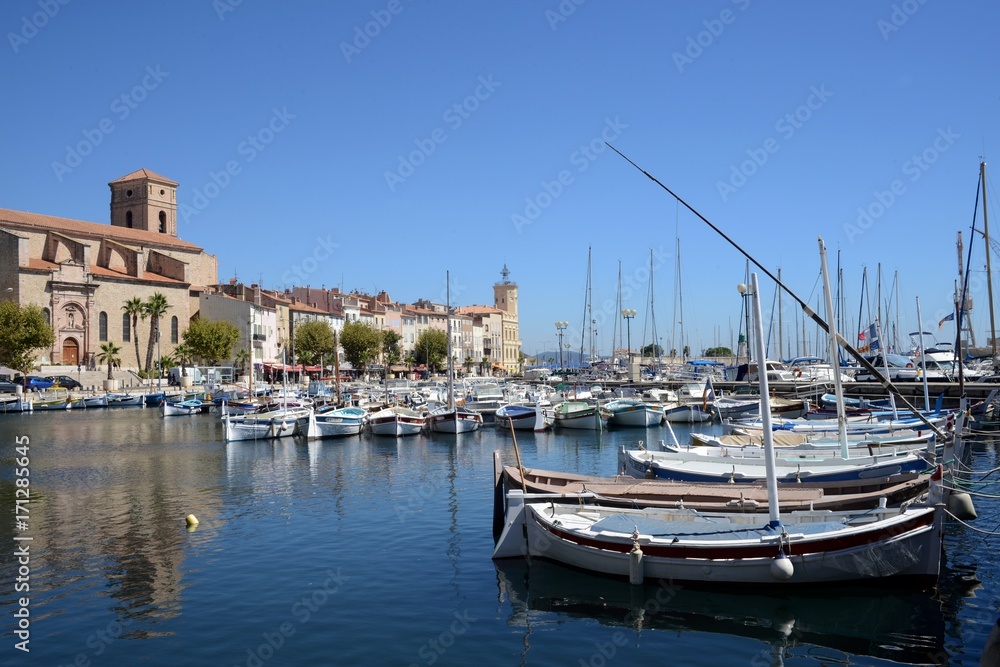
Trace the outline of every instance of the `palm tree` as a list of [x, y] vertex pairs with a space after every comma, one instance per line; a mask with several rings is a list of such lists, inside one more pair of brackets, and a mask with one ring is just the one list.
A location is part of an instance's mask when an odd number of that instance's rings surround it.
[[97, 356], [99, 363], [107, 363], [108, 372], [107, 379], [113, 381], [113, 368], [119, 365], [121, 361], [119, 354], [122, 348], [111, 341], [103, 343], [100, 347], [100, 351]]
[[170, 307], [166, 297], [161, 292], [155, 292], [144, 304], [144, 310], [146, 314], [150, 319], [151, 325], [145, 365], [145, 369], [147, 373], [151, 370], [153, 358], [154, 343], [159, 340], [159, 323], [160, 319]]
[[244, 348], [240, 348], [234, 355], [234, 366], [240, 370], [236, 377], [246, 374], [245, 370], [249, 362], [250, 356], [248, 350]]
[[181, 343], [176, 345], [173, 351], [173, 355], [178, 359], [182, 370], [182, 377], [187, 377], [186, 363], [191, 361], [194, 356], [194, 350], [186, 343]]
[[138, 332], [137, 325], [139, 318], [146, 319], [146, 314], [145, 305], [139, 297], [134, 297], [126, 301], [122, 308], [127, 315], [131, 316], [132, 330], [132, 335], [135, 347], [136, 361], [136, 367], [137, 371], [141, 367], [141, 363]]

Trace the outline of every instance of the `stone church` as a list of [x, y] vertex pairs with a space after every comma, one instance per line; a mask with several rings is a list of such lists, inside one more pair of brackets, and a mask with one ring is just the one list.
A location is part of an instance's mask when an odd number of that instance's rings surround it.
[[[132, 331], [131, 320], [122, 310], [126, 301], [136, 296], [144, 301], [155, 292], [162, 292], [170, 306], [160, 324], [160, 351], [165, 355], [172, 351], [198, 309], [200, 295], [205, 286], [217, 283], [217, 258], [195, 245], [177, 237], [177, 183], [144, 168], [110, 182], [110, 225], [0, 208], [0, 299], [12, 298], [23, 304], [41, 305], [56, 335], [53, 349], [40, 353], [38, 363], [95, 368], [95, 356], [104, 341], [112, 341], [121, 346], [122, 367], [135, 368], [144, 364], [150, 321], [139, 319], [138, 331]], [[135, 336], [140, 344], [141, 360], [135, 360]]]

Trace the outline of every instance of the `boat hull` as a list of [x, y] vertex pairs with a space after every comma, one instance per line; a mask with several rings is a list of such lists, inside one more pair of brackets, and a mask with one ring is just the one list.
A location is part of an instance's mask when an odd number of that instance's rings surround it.
[[456, 409], [437, 414], [431, 414], [427, 419], [431, 430], [435, 432], [454, 434], [472, 432], [479, 429], [483, 422], [483, 418], [479, 413], [469, 410]]
[[[641, 569], [644, 580], [657, 580], [780, 585], [818, 584], [847, 581], [882, 580], [891, 577], [915, 577], [933, 579], [937, 577], [940, 563], [943, 508], [930, 507], [907, 512], [898, 516], [854, 529], [842, 527], [818, 534], [796, 534], [796, 525], [786, 525], [788, 556], [794, 572], [788, 579], [777, 579], [772, 573], [772, 564], [779, 551], [779, 537], [717, 541], [675, 538], [673, 545], [666, 539], [653, 540], [647, 535], [639, 535], [638, 544], [642, 551]], [[628, 534], [602, 534], [562, 528], [545, 516], [543, 506], [530, 505], [526, 510], [528, 555], [545, 558], [593, 572], [629, 578], [634, 542]]]
[[712, 421], [714, 415], [700, 405], [692, 404], [687, 404], [664, 409], [664, 420], [676, 423], [699, 423]]

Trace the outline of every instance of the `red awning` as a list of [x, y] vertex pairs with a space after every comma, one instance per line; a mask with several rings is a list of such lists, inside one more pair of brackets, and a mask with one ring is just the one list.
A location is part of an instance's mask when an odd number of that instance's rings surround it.
[[291, 366], [292, 365], [272, 364], [268, 364], [264, 363], [264, 369], [271, 371], [300, 372], [304, 369], [301, 365]]

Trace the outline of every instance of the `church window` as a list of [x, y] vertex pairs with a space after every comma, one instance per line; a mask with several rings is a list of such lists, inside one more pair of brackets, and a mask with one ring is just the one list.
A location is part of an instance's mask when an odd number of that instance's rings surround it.
[[[99, 339], [102, 343], [108, 341], [108, 316], [106, 312], [102, 311], [99, 314]], [[70, 324], [72, 327], [72, 313], [70, 316]]]

